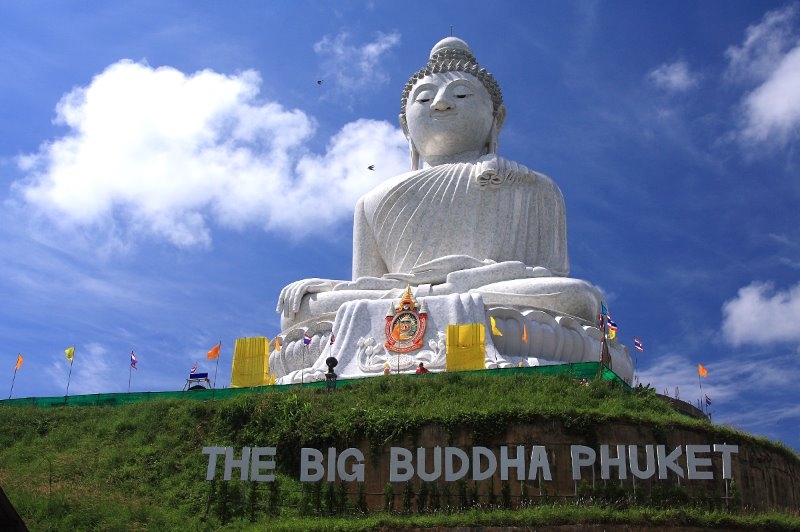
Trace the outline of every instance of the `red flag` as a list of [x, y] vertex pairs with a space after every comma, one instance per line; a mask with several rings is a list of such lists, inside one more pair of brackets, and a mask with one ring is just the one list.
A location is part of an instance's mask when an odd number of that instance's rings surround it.
[[217, 359], [219, 356], [221, 346], [221, 342], [208, 351], [207, 355], [207, 359]]
[[19, 370], [23, 363], [24, 359], [24, 357], [20, 354], [18, 354], [17, 362], [16, 363], [15, 367], [15, 371]]

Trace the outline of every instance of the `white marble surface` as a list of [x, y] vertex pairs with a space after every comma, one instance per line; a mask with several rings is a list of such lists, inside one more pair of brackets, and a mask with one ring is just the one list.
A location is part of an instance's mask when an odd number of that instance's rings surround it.
[[[422, 349], [400, 354], [385, 349], [385, 316], [391, 302], [365, 300], [346, 303], [338, 311], [333, 326], [334, 342], [330, 344], [331, 331], [321, 328], [311, 332], [312, 342], [306, 347], [298, 328], [286, 341], [283, 357], [304, 357], [309, 366], [288, 371], [272, 365], [281, 354], [272, 352], [269, 370], [279, 378], [278, 385], [323, 380], [328, 356], [338, 359], [336, 374], [343, 379], [383, 374], [387, 364], [391, 373], [413, 373], [420, 361], [431, 371], [444, 371], [446, 363], [446, 330], [448, 324], [483, 323], [486, 331], [486, 348], [485, 365], [486, 369], [598, 361], [601, 350], [601, 332], [595, 327], [583, 324], [580, 320], [564, 316], [555, 317], [542, 310], [529, 309], [522, 311], [512, 308], [487, 306], [478, 293], [424, 297], [428, 312]], [[632, 381], [633, 369], [627, 347], [613, 341], [609, 345], [613, 370], [626, 381]], [[503, 335], [492, 335], [490, 317], [494, 318], [496, 327]], [[316, 353], [314, 360], [309, 353]]]
[[[486, 365], [594, 360], [600, 345], [592, 330], [603, 297], [599, 290], [586, 281], [569, 278], [565, 205], [560, 189], [551, 178], [497, 155], [498, 138], [506, 115], [499, 88], [491, 74], [480, 68], [466, 42], [450, 36], [434, 46], [428, 66], [414, 74], [404, 90], [401, 124], [409, 142], [412, 170], [386, 181], [359, 199], [354, 216], [353, 267], [351, 280], [307, 279], [288, 284], [280, 293], [277, 310], [281, 312], [283, 333], [288, 338], [309, 327], [332, 327], [337, 340], [333, 346], [316, 343], [297, 353], [296, 341], [288, 341], [288, 352], [275, 356], [275, 366], [292, 383], [297, 375], [297, 355], [318, 357], [307, 373], [299, 373], [301, 380], [325, 369], [324, 358], [347, 348], [338, 370], [343, 377], [370, 374], [379, 360], [385, 312], [389, 301], [398, 298], [407, 285], [414, 287], [414, 294], [438, 305], [428, 313], [439, 329], [427, 332], [423, 350], [406, 357], [428, 357], [431, 364], [439, 364], [441, 337], [448, 323], [463, 323], [460, 312], [469, 306], [472, 317], [500, 312], [500, 318], [531, 325], [537, 347], [511, 344], [507, 337], [498, 353], [489, 338], [486, 349], [498, 355]], [[627, 380], [633, 377], [628, 349], [614, 344], [611, 358]], [[353, 363], [350, 352], [359, 354]]]

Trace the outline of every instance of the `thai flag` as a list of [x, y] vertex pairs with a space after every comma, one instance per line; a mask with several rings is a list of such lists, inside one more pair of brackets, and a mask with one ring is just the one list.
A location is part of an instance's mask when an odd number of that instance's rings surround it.
[[617, 325], [612, 319], [610, 315], [608, 315], [607, 318], [607, 324], [609, 329], [615, 331], [619, 330]]
[[307, 333], [305, 333], [303, 339], [303, 341], [305, 345], [309, 345], [311, 342], [312, 337]]
[[634, 338], [634, 346], [638, 351], [643, 352], [643, 344], [638, 338]]
[[190, 372], [191, 373], [196, 373], [198, 368], [198, 362], [194, 362], [196, 363], [191, 367]]
[[135, 366], [138, 362], [138, 360], [135, 355], [133, 351], [131, 351], [130, 358], [130, 364], [131, 368], [135, 369], [139, 369]]

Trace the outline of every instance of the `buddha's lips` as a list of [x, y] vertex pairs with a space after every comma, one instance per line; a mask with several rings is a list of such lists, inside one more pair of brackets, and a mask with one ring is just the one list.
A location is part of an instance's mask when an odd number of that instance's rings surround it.
[[438, 111], [431, 114], [431, 118], [435, 120], [440, 120], [452, 118], [458, 116], [458, 111]]

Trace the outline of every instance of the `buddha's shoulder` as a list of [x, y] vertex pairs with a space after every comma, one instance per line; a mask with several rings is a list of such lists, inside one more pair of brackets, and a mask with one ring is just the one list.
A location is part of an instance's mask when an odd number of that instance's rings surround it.
[[362, 196], [359, 201], [359, 204], [368, 203], [373, 200], [382, 198], [390, 191], [396, 188], [400, 184], [413, 177], [424, 170], [417, 170], [415, 171], [410, 171], [391, 177], [380, 183]]
[[451, 179], [466, 180], [472, 183], [469, 188], [474, 190], [505, 188], [519, 186], [534, 186], [539, 189], [544, 188], [559, 192], [558, 188], [554, 181], [548, 176], [509, 159], [492, 155], [487, 155], [473, 162], [447, 164], [410, 171], [394, 176], [382, 182], [361, 197], [359, 205], [374, 205], [409, 189], [417, 181], [433, 179]]
[[[534, 181], [539, 179], [547, 181], [552, 181], [550, 177], [543, 173], [532, 169], [518, 162], [502, 157], [496, 157], [497, 164], [500, 170], [509, 174], [515, 174], [526, 177]], [[491, 160], [489, 160], [487, 164], [491, 164]]]

